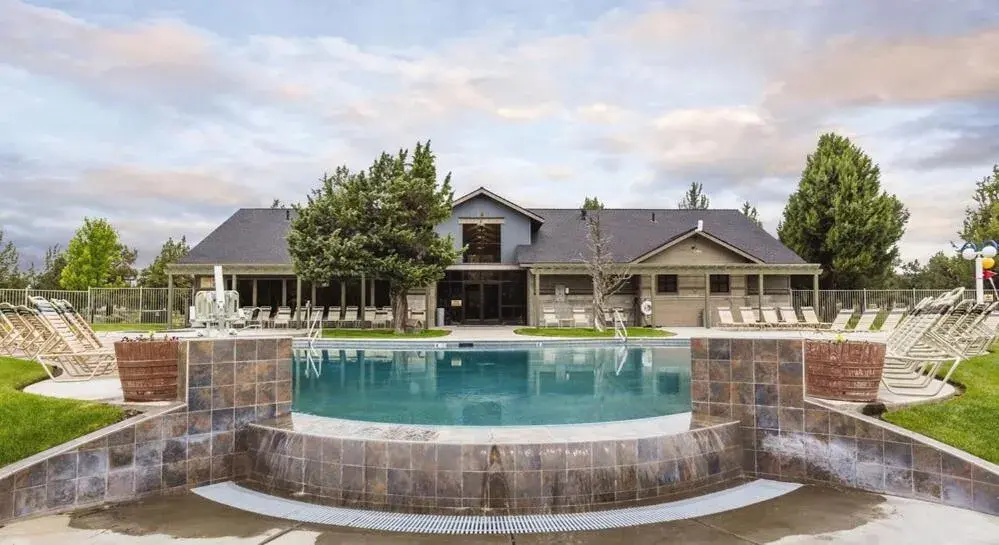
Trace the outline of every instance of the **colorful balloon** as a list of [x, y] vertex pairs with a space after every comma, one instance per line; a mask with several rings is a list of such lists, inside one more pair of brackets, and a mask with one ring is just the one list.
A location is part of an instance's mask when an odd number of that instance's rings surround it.
[[982, 260], [982, 265], [984, 270], [992, 269], [995, 265], [995, 259], [991, 257], [984, 257]]

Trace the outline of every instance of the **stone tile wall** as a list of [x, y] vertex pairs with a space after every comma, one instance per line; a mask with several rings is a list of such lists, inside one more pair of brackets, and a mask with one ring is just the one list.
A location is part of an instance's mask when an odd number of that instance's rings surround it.
[[178, 402], [174, 406], [161, 407], [34, 456], [0, 470], [0, 523], [18, 518], [187, 489], [205, 484], [243, 477], [249, 473], [244, 445], [236, 440], [236, 429], [254, 421], [288, 413], [291, 406], [291, 339], [272, 339], [238, 340], [194, 340], [181, 342], [178, 363], [183, 380]]
[[742, 476], [737, 423], [729, 422], [673, 435], [628, 440], [539, 444], [451, 444], [434, 442], [371, 440], [310, 435], [254, 424], [248, 428], [248, 445], [252, 468], [247, 484], [268, 492], [325, 504], [422, 513], [489, 513], [496, 514], [582, 511], [664, 501], [710, 489]]
[[692, 397], [695, 414], [729, 415], [739, 419], [743, 449], [743, 467], [747, 475], [783, 480], [841, 485], [869, 491], [922, 499], [999, 515], [999, 467], [951, 447], [880, 420], [857, 413], [843, 411], [819, 400], [806, 397], [804, 389], [804, 353], [802, 340], [717, 339], [692, 339]]

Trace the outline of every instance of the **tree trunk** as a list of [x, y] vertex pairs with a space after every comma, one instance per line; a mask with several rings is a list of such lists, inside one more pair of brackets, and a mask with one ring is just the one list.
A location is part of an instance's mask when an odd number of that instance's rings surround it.
[[400, 289], [393, 287], [390, 293], [393, 312], [393, 325], [395, 333], [400, 334], [405, 333], [408, 317], [408, 289]]
[[593, 294], [592, 311], [594, 328], [599, 332], [604, 331], [606, 327], [603, 310], [604, 304], [603, 300], [604, 296], [602, 283], [598, 277], [598, 275], [592, 275]]

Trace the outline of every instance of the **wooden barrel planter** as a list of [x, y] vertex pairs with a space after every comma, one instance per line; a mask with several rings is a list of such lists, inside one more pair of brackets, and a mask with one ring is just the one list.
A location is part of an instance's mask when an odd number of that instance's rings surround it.
[[156, 341], [116, 342], [114, 346], [117, 360], [118, 371], [125, 402], [172, 401], [178, 399], [178, 341], [174, 340]]
[[880, 343], [808, 340], [805, 347], [806, 395], [833, 400], [860, 402], [876, 402], [884, 365], [885, 353], [885, 345]]

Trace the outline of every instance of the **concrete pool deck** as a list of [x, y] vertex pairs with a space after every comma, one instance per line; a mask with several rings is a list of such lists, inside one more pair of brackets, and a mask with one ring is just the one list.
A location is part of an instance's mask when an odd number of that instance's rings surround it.
[[323, 545], [482, 544], [551, 545], [567, 543], [578, 545], [639, 545], [667, 543], [722, 545], [770, 544], [791, 545], [817, 543], [856, 545], [876, 543], [904, 543], [908, 545], [964, 545], [995, 544], [999, 538], [999, 518], [966, 510], [913, 500], [812, 486], [807, 486], [779, 498], [736, 510], [682, 521], [602, 531], [567, 533], [461, 536], [399, 534], [312, 525], [263, 517], [222, 506], [190, 494], [172, 496], [16, 522], [0, 528], [0, 545], [84, 543], [102, 545], [134, 544], [143, 545], [203, 543], [222, 544]]

